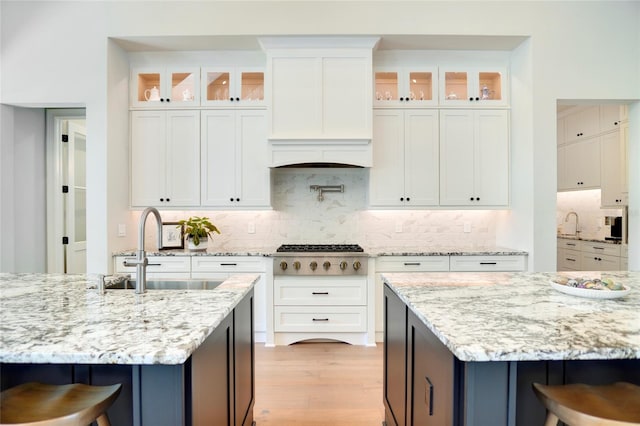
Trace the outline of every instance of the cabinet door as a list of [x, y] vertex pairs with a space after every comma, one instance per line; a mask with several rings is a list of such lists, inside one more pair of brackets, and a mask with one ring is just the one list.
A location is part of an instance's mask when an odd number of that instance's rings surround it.
[[374, 167], [370, 169], [370, 206], [402, 206], [404, 202], [404, 135], [405, 129], [403, 112], [396, 110], [375, 110], [374, 114], [373, 129], [373, 161]]
[[169, 197], [168, 204], [172, 206], [200, 206], [200, 115], [199, 111], [184, 110], [186, 111], [167, 111], [167, 147], [166, 168], [165, 172], [166, 176], [167, 197]]
[[407, 110], [404, 116], [404, 141], [405, 201], [408, 206], [434, 206], [439, 204], [439, 135], [438, 110]]
[[623, 193], [626, 171], [624, 166], [626, 163], [625, 153], [621, 143], [619, 132], [613, 132], [602, 136], [600, 141], [601, 145], [601, 205], [604, 207], [619, 207], [625, 204], [625, 197]]
[[274, 57], [271, 61], [271, 99], [270, 136], [277, 138], [285, 138], [299, 136], [300, 134], [317, 135], [321, 133], [320, 127], [322, 106], [320, 85], [320, 70], [317, 64], [317, 59], [313, 57]]
[[166, 72], [167, 76], [165, 80], [165, 86], [163, 87], [165, 102], [165, 107], [177, 108], [180, 107], [191, 107], [200, 105], [200, 69], [196, 67], [190, 67], [188, 68], [169, 68]]
[[236, 174], [239, 205], [255, 207], [267, 207], [271, 206], [270, 191], [270, 170], [268, 166], [266, 118], [265, 111], [253, 110], [251, 111], [238, 111], [236, 118], [236, 140], [239, 150], [237, 154], [238, 164]]
[[374, 73], [375, 94], [374, 95], [374, 104], [382, 106], [407, 106], [414, 107], [419, 106], [434, 105], [438, 103], [437, 92], [437, 68], [430, 68], [417, 67], [413, 68], [383, 69], [376, 69]]
[[474, 195], [473, 181], [474, 177], [474, 125], [472, 112], [465, 110], [445, 110], [440, 112], [440, 205], [473, 205], [471, 199]]
[[607, 255], [588, 253], [582, 252], [581, 265], [581, 270], [586, 271], [615, 271], [620, 270], [621, 264], [620, 257]]
[[407, 368], [407, 306], [385, 284], [384, 289], [384, 357], [383, 396], [385, 407], [385, 417], [388, 425], [406, 425]]
[[166, 111], [133, 111], [131, 115], [131, 206], [159, 206], [165, 204], [166, 190]]
[[238, 152], [235, 136], [235, 112], [231, 110], [214, 110], [210, 111], [202, 111], [201, 140], [202, 157], [202, 206], [227, 206], [234, 205], [236, 198], [239, 198], [236, 182], [237, 156]]
[[439, 78], [440, 82], [439, 89], [440, 105], [445, 105], [452, 106], [456, 105], [469, 106], [500, 106], [508, 104], [507, 87], [507, 75], [506, 68], [499, 67], [495, 68], [471, 68], [467, 69], [460, 67], [458, 68], [441, 68]]
[[245, 297], [234, 309], [233, 315], [234, 373], [234, 388], [235, 426], [251, 426], [253, 423], [253, 410], [255, 399], [255, 361], [253, 320], [254, 314], [254, 299], [251, 294]]
[[600, 115], [598, 106], [593, 106], [578, 111], [565, 117], [566, 133], [566, 142], [588, 138], [597, 134], [600, 130]]
[[600, 118], [600, 132], [615, 131], [620, 127], [621, 121], [621, 106], [617, 104], [604, 104], [599, 106]]
[[588, 189], [600, 187], [600, 138], [592, 138], [587, 140], [572, 144], [566, 146], [565, 158], [567, 182], [569, 188], [576, 189]]
[[508, 110], [480, 110], [475, 113], [475, 138], [474, 191], [477, 205], [492, 206], [504, 206], [509, 204], [509, 165], [510, 161], [509, 148], [509, 137]]

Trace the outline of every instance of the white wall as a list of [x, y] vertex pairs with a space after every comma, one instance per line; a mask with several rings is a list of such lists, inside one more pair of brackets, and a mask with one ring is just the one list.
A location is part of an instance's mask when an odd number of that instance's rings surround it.
[[[573, 2], [439, 2], [435, 1], [413, 2], [313, 2], [101, 2], [26, 2], [2, 1], [1, 6], [1, 56], [0, 103], [41, 105], [86, 105], [88, 134], [91, 139], [88, 157], [89, 227], [95, 231], [88, 243], [89, 272], [109, 269], [109, 254], [120, 242], [113, 239], [113, 214], [126, 219], [127, 204], [115, 193], [123, 188], [108, 185], [116, 172], [104, 160], [119, 159], [127, 142], [122, 132], [124, 115], [115, 112], [118, 106], [126, 110], [126, 101], [108, 99], [108, 59], [118, 55], [109, 45], [107, 37], [147, 36], [185, 36], [263, 34], [420, 34], [505, 35], [530, 36], [529, 44], [513, 54], [513, 65], [523, 79], [520, 94], [530, 93], [530, 100], [513, 100], [513, 209], [506, 213], [496, 241], [532, 251], [531, 269], [555, 270], [555, 222], [556, 166], [555, 127], [557, 99], [640, 99], [640, 3], [601, 1]], [[631, 200], [635, 200], [637, 210], [640, 188], [632, 186]], [[631, 159], [630, 170], [640, 169], [640, 155]], [[638, 133], [632, 131], [630, 144], [638, 151]], [[632, 126], [640, 126], [640, 118], [637, 113], [631, 121]], [[639, 253], [640, 249], [632, 246], [629, 253]]]

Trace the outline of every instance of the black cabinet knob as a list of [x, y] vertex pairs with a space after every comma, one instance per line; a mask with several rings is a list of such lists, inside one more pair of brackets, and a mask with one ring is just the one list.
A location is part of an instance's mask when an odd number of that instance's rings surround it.
[[170, 202], [170, 198], [166, 198], [166, 201], [169, 202]]
[[400, 101], [404, 101], [404, 98], [402, 97], [399, 98]]
[[615, 124], [613, 125], [617, 125], [620, 123], [617, 121], [613, 123]]
[[164, 102], [164, 98], [160, 98], [160, 101], [163, 102]]
[[236, 198], [236, 202], [239, 202], [240, 200], [240, 198]]
[[407, 197], [406, 200], [407, 202], [410, 201], [410, 197]]
[[476, 197], [476, 201], [480, 201], [480, 198], [478, 197]]
[[232, 196], [230, 199], [230, 202], [233, 202], [234, 200]]
[[473, 97], [471, 97], [470, 96], [469, 101], [473, 101]]
[[160, 202], [164, 202], [164, 198], [160, 198]]
[[470, 197], [470, 201], [474, 201], [474, 197]]
[[400, 197], [400, 201], [404, 201], [404, 197]]
[[229, 101], [233, 102], [235, 100], [233, 99], [235, 98], [231, 97], [230, 96]]
[[240, 101], [240, 98], [238, 97], [235, 98], [236, 101]]
[[170, 98], [168, 98], [167, 97], [166, 102], [170, 102]]
[[478, 97], [476, 97], [475, 100], [478, 101], [481, 99]]

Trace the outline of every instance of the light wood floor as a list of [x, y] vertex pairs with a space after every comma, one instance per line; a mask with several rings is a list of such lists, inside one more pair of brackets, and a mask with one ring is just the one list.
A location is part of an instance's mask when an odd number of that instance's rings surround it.
[[270, 425], [285, 426], [289, 425], [302, 426], [380, 426], [384, 419], [384, 410], [382, 394], [383, 380], [383, 346], [379, 344], [375, 347], [356, 346], [340, 343], [300, 343], [292, 345], [268, 348], [261, 344], [256, 344], [256, 356], [255, 399], [254, 416], [257, 426]]

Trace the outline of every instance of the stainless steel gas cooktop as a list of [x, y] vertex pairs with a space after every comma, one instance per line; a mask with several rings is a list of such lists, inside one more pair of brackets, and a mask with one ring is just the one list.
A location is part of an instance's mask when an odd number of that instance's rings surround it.
[[364, 252], [363, 248], [357, 244], [283, 244], [277, 250], [278, 255], [274, 257], [274, 275], [315, 276], [332, 276], [367, 275], [367, 269], [368, 257]]

